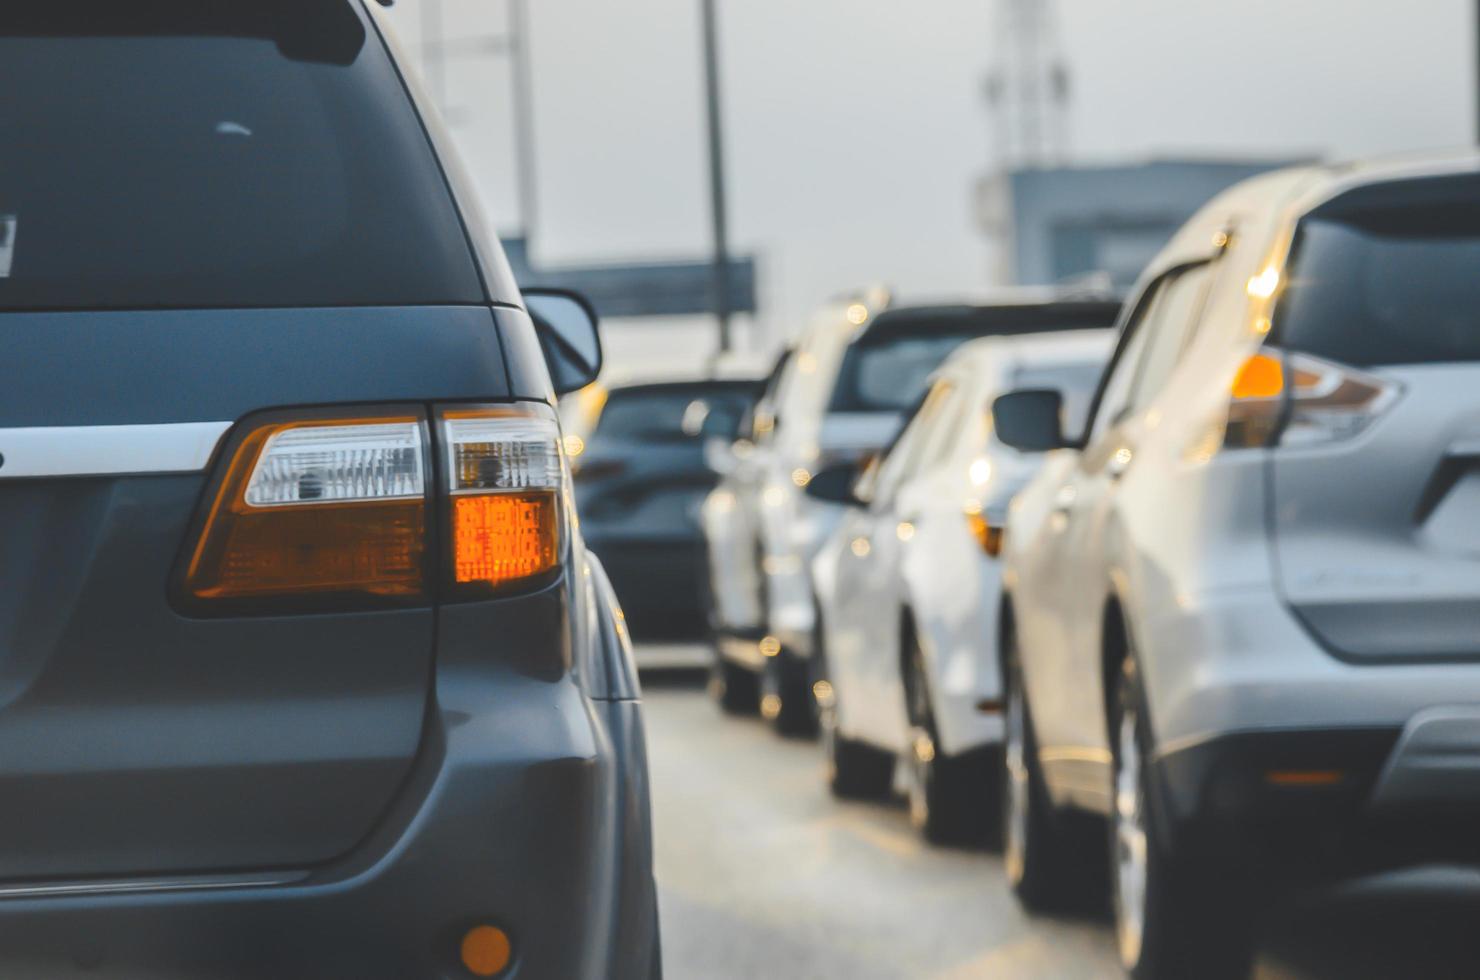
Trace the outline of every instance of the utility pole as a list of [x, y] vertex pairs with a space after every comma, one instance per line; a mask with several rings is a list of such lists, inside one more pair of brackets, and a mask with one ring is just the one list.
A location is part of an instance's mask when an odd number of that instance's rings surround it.
[[509, 60], [513, 109], [513, 135], [519, 216], [526, 248], [530, 251], [538, 216], [537, 171], [528, 1], [524, 0], [507, 0], [508, 28], [504, 34], [446, 38], [441, 0], [421, 0], [424, 66], [429, 88], [438, 107], [449, 125], [456, 125], [447, 91], [447, 62], [453, 58], [490, 58], [506, 56]]
[[718, 331], [719, 353], [727, 353], [732, 349], [730, 259], [728, 245], [727, 209], [722, 122], [716, 0], [701, 0], [704, 48], [713, 245], [713, 300]]
[[520, 220], [527, 250], [531, 253], [538, 209], [535, 135], [528, 8], [527, 0], [509, 0], [509, 26], [511, 38], [510, 54], [512, 65]]
[[440, 111], [445, 115], [447, 108], [446, 65], [441, 50], [445, 43], [442, 0], [422, 0], [421, 13], [422, 45], [424, 53], [435, 53], [435, 57], [424, 57], [431, 93]]

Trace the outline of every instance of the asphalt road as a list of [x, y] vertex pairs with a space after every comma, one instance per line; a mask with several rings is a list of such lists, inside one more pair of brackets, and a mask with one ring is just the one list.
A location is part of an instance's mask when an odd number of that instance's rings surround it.
[[[969, 978], [1119, 978], [1109, 926], [1104, 918], [1050, 920], [1029, 918], [1020, 911], [1006, 888], [999, 856], [982, 851], [933, 849], [914, 836], [902, 805], [839, 804], [823, 787], [816, 744], [775, 738], [756, 721], [726, 718], [710, 703], [695, 678], [649, 678], [646, 693], [666, 974], [669, 980], [828, 978], [954, 980]], [[1271, 909], [1261, 939], [1259, 980], [1346, 980], [1480, 977], [1480, 874], [1446, 872], [1409, 875]]]

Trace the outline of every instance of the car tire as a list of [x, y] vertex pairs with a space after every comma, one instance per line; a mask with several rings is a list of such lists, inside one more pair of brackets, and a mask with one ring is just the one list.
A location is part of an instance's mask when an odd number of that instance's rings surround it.
[[1236, 870], [1212, 860], [1201, 860], [1179, 853], [1167, 836], [1155, 786], [1155, 770], [1145, 763], [1154, 756], [1146, 705], [1134, 655], [1125, 657], [1109, 707], [1115, 797], [1109, 829], [1111, 891], [1117, 944], [1125, 972], [1135, 980], [1169, 980], [1192, 976], [1221, 980], [1248, 977], [1252, 968], [1252, 941], [1246, 891]]
[[896, 757], [892, 754], [844, 736], [838, 731], [836, 690], [829, 682], [826, 697], [821, 699], [819, 728], [826, 769], [826, 781], [832, 794], [838, 798], [860, 800], [880, 800], [888, 797], [892, 791]]
[[905, 689], [910, 732], [904, 755], [911, 823], [931, 844], [982, 844], [995, 837], [998, 803], [993, 790], [997, 782], [988, 754], [982, 750], [949, 757], [941, 751], [931, 692], [923, 654], [917, 641], [913, 643], [906, 664]]
[[1009, 632], [1003, 653], [1007, 669], [1003, 780], [1001, 798], [1004, 865], [1011, 888], [1023, 907], [1034, 913], [1082, 912], [1102, 903], [1103, 884], [1090, 869], [1104, 866], [1097, 842], [1103, 838], [1093, 819], [1055, 810], [1048, 795], [1019, 664], [1013, 647], [1014, 637]]
[[783, 647], [773, 656], [767, 658], [760, 680], [760, 712], [778, 734], [796, 737], [810, 737], [818, 734], [818, 719], [813, 689], [812, 672], [808, 663]]
[[732, 715], [753, 715], [757, 713], [760, 701], [760, 685], [756, 675], [729, 661], [716, 650], [709, 680], [710, 693], [723, 712]]

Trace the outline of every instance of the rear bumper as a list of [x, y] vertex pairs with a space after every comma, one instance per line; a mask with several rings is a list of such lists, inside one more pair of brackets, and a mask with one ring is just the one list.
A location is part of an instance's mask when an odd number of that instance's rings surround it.
[[764, 629], [715, 629], [713, 636], [716, 655], [726, 661], [758, 674], [765, 669], [766, 657], [761, 653], [760, 642], [765, 636]]
[[1140, 626], [1137, 635], [1142, 673], [1156, 739], [1162, 813], [1177, 839], [1220, 853], [1247, 846], [1251, 857], [1275, 858], [1272, 868], [1370, 870], [1430, 861], [1480, 862], [1480, 838], [1471, 829], [1480, 817], [1480, 679], [1480, 664], [1355, 665], [1329, 655], [1268, 588], [1250, 588], [1181, 597], [1176, 609]]
[[[1431, 723], [1418, 717], [1406, 728], [1305, 729], [1231, 734], [1162, 754], [1155, 762], [1161, 814], [1179, 849], [1255, 863], [1276, 873], [1289, 875], [1361, 873], [1423, 863], [1480, 863], [1480, 842], [1472, 830], [1480, 816], [1480, 769], [1470, 756], [1436, 754]], [[1471, 714], [1466, 721], [1469, 742], [1480, 740], [1480, 715]]]
[[590, 702], [568, 678], [554, 682], [485, 671], [438, 679], [441, 709], [433, 714], [424, 753], [399, 801], [370, 838], [343, 860], [276, 885], [235, 885], [225, 876], [215, 888], [0, 899], [0, 974], [13, 980], [54, 980], [75, 976], [123, 978], [431, 978], [467, 976], [458, 959], [459, 939], [474, 924], [497, 924], [513, 938], [514, 964], [502, 977], [646, 977], [656, 928], [640, 706], [634, 702]]

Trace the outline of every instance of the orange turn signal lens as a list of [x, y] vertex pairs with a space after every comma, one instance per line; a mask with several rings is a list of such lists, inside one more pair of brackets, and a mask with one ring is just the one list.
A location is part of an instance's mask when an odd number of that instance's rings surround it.
[[1272, 770], [1265, 773], [1266, 781], [1271, 785], [1281, 787], [1315, 788], [1336, 786], [1344, 782], [1344, 773], [1339, 770]]
[[443, 413], [442, 432], [447, 454], [447, 477], [451, 500], [451, 546], [454, 582], [458, 585], [503, 588], [522, 581], [535, 585], [535, 580], [558, 567], [562, 551], [562, 519], [564, 476], [563, 444], [555, 419], [518, 407], [494, 406], [483, 409], [457, 409]]
[[1283, 366], [1280, 360], [1270, 354], [1261, 352], [1249, 357], [1240, 368], [1232, 387], [1232, 394], [1235, 400], [1252, 399], [1266, 399], [1278, 397], [1283, 391], [1285, 383]]
[[494, 926], [482, 925], [474, 928], [464, 935], [460, 948], [460, 956], [463, 966], [472, 974], [479, 977], [492, 977], [507, 969], [512, 957], [512, 946], [508, 936], [504, 931]]
[[966, 516], [973, 536], [984, 552], [989, 556], [996, 557], [1001, 553], [1003, 527], [991, 524], [985, 516], [979, 513], [968, 512]]
[[553, 490], [456, 496], [453, 500], [453, 531], [455, 580], [459, 583], [484, 583], [497, 586], [543, 574], [555, 568], [559, 561], [558, 496]]
[[420, 417], [290, 421], [256, 427], [236, 446], [191, 557], [184, 580], [187, 592], [198, 599], [258, 598], [307, 593], [354, 593], [381, 596], [416, 596], [424, 591], [425, 508], [424, 435]]

